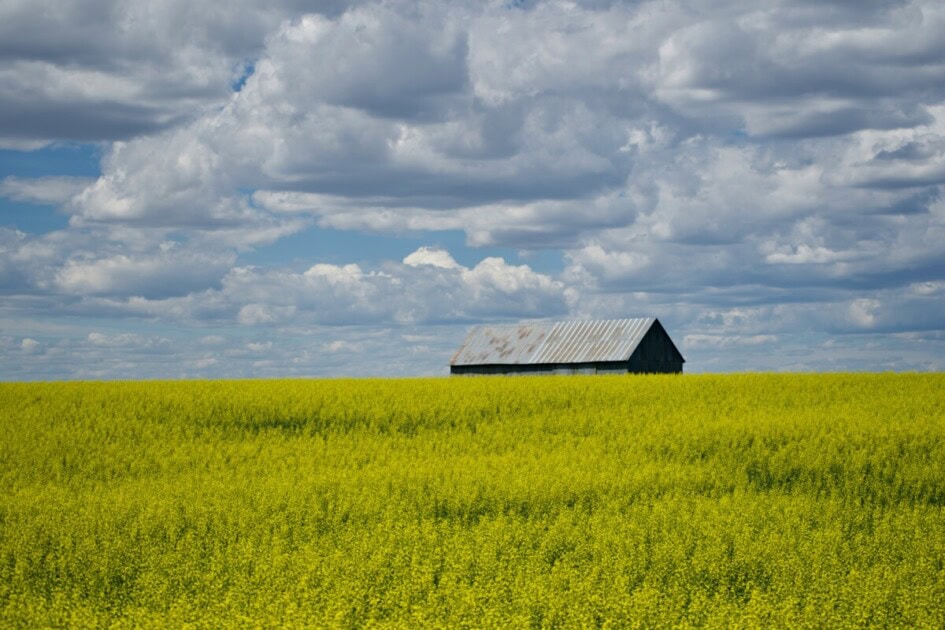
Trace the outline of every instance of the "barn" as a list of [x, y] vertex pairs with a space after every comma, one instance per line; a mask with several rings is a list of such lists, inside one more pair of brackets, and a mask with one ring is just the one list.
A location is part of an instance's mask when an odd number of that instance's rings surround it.
[[631, 373], [682, 373], [685, 360], [657, 318], [525, 323], [510, 325], [484, 325], [473, 328], [450, 362], [450, 375], [529, 374], [608, 374]]

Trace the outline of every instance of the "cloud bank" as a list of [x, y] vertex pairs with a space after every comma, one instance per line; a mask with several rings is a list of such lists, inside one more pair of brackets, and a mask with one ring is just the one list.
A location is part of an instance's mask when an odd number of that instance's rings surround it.
[[[51, 206], [67, 218], [68, 227], [27, 233], [12, 224], [0, 229], [0, 291], [7, 378], [85, 373], [53, 368], [57, 349], [77, 357], [116, 357], [144, 347], [132, 362], [142, 374], [443, 373], [450, 348], [473, 322], [523, 318], [660, 316], [693, 366], [700, 369], [941, 369], [945, 315], [945, 7], [930, 1], [843, 3], [459, 2], [239, 2], [216, 8], [174, 1], [5, 2], [0, 15], [0, 145], [23, 154], [65, 142], [97, 143], [102, 149], [99, 177], [81, 178], [54, 172], [0, 179], [0, 195], [10, 202]], [[288, 253], [289, 244], [314, 232], [438, 243], [443, 235], [462, 234], [463, 244], [380, 259], [365, 246]], [[95, 344], [92, 335], [140, 342]], [[372, 359], [386, 342], [388, 363]], [[261, 250], [270, 253], [264, 264], [249, 262]], [[155, 360], [157, 348], [180, 360]], [[556, 261], [540, 269], [528, 260]], [[205, 347], [194, 339], [223, 339]]]

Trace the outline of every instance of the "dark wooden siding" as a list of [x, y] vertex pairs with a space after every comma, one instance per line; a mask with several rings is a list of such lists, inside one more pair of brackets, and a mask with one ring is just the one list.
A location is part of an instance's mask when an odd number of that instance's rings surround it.
[[543, 364], [507, 364], [451, 366], [451, 374], [456, 375], [542, 375], [565, 374], [603, 374], [610, 373], [614, 374], [625, 373], [629, 372], [629, 364], [625, 362], [598, 362], [596, 363]]
[[636, 373], [682, 373], [684, 359], [660, 323], [657, 321], [649, 330], [631, 356], [628, 365], [628, 371]]

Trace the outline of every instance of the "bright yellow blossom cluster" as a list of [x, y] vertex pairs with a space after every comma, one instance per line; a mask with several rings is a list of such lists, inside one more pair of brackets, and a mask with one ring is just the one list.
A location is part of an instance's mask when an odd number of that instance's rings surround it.
[[891, 626], [940, 627], [945, 619], [945, 375], [870, 375], [621, 376], [372, 380], [294, 380], [0, 385], [0, 626], [392, 626], [479, 627], [788, 626], [792, 627]]

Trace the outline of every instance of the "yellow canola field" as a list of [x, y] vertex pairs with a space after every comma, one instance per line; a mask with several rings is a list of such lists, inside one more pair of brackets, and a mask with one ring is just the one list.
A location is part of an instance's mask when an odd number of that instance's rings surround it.
[[832, 627], [874, 625], [941, 627], [945, 619], [945, 374], [554, 377], [373, 380], [292, 380], [0, 385], [0, 622], [2, 626], [368, 626], [506, 627], [749, 626]]

